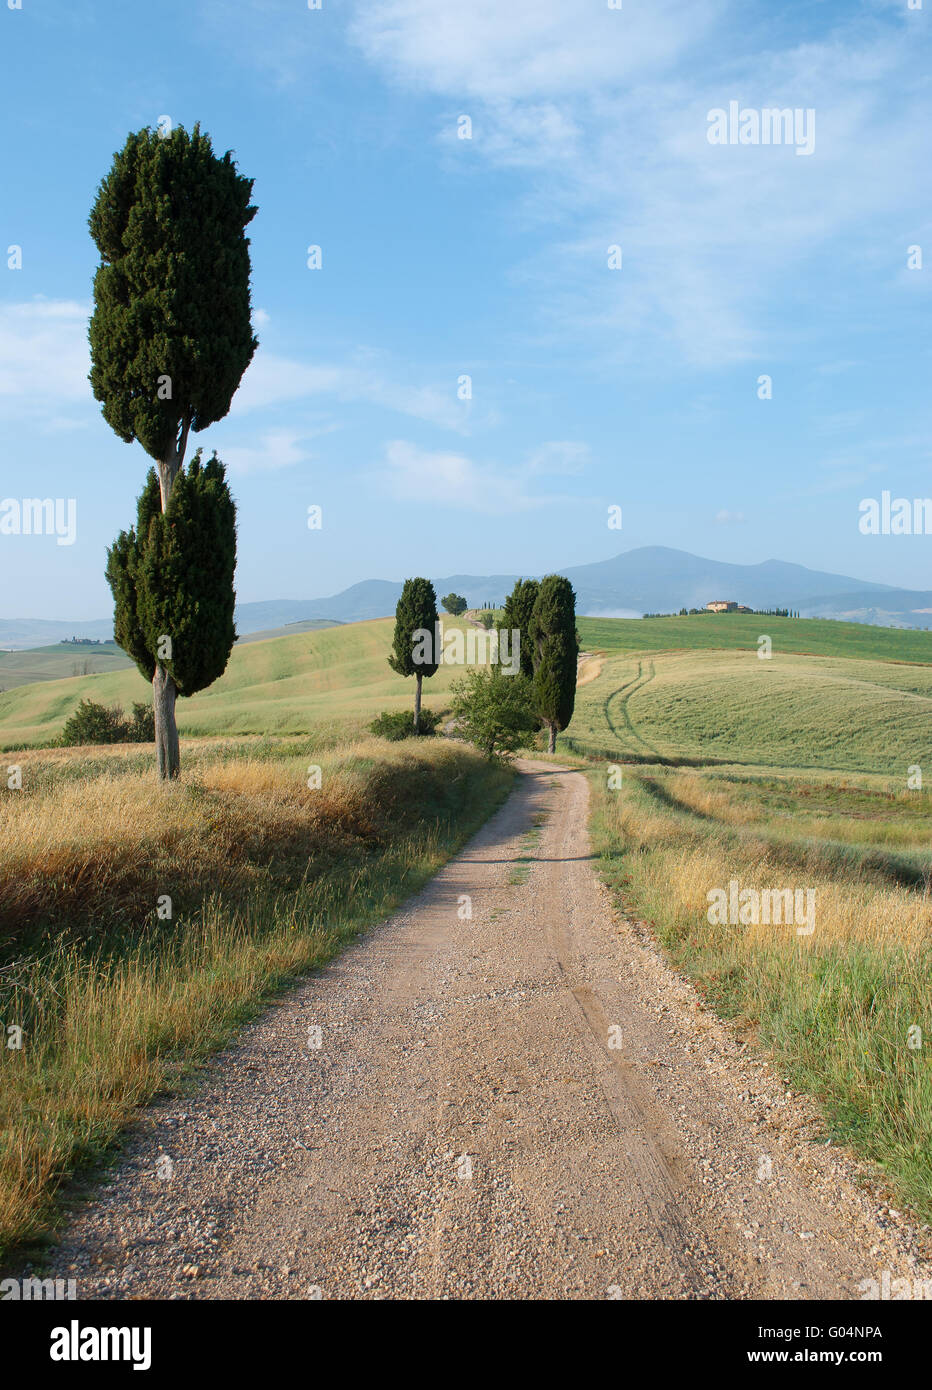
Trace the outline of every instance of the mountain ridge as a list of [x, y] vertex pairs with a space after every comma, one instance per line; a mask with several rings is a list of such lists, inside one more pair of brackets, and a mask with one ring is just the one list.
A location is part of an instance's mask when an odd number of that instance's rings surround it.
[[[883, 625], [931, 627], [932, 591], [911, 590], [824, 571], [773, 558], [747, 565], [705, 557], [669, 547], [647, 546], [624, 551], [606, 559], [560, 569], [576, 589], [578, 613], [589, 616], [639, 616], [644, 612], [676, 611], [681, 607], [702, 607], [714, 599], [730, 599], [753, 608], [787, 607], [799, 610], [802, 616], [835, 617], [868, 622], [886, 619]], [[242, 636], [316, 618], [349, 623], [393, 614], [403, 582], [368, 578], [332, 595], [313, 599], [271, 599], [237, 604], [237, 631]], [[63, 620], [0, 619], [0, 648], [19, 649], [77, 637], [110, 637], [113, 629], [109, 618], [80, 623]], [[482, 576], [462, 573], [434, 579], [439, 600], [450, 590], [464, 595], [471, 608], [502, 601], [518, 579], [541, 576], [515, 573]]]

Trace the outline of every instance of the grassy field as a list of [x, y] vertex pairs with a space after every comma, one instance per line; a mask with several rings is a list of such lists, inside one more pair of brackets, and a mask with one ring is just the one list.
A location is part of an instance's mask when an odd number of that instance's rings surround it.
[[579, 618], [578, 625], [583, 651], [646, 653], [680, 650], [697, 651], [718, 649], [756, 652], [760, 635], [769, 635], [775, 652], [927, 663], [932, 662], [932, 631], [912, 631], [823, 619], [794, 619], [732, 613], [649, 619], [617, 619]]
[[[717, 1009], [772, 1058], [794, 1089], [812, 1094], [821, 1101], [828, 1134], [881, 1167], [901, 1202], [908, 1204], [926, 1221], [932, 1219], [932, 906], [928, 889], [932, 863], [929, 795], [853, 775], [840, 783], [830, 779], [643, 766], [623, 769], [621, 787], [611, 787], [604, 770], [593, 775], [593, 842], [604, 876], [629, 914], [650, 923], [665, 948]], [[788, 889], [813, 892], [812, 932], [773, 922], [709, 923], [710, 892], [728, 889], [732, 880], [743, 890]]]
[[634, 657], [607, 655], [598, 665], [599, 673], [580, 687], [567, 745], [581, 752], [593, 751], [631, 761], [750, 764], [783, 768], [867, 771], [900, 776], [904, 787], [909, 766], [932, 767], [932, 667], [873, 660], [799, 656], [776, 651], [768, 661], [759, 659], [756, 652], [670, 652]]
[[[880, 1166], [901, 1201], [932, 1220], [932, 797], [916, 785], [916, 768], [932, 783], [932, 664], [932, 636], [852, 625], [725, 615], [644, 622], [580, 620], [583, 648], [596, 655], [583, 666], [574, 721], [561, 745], [593, 761], [592, 832], [602, 872], [628, 914], [650, 923], [665, 949], [719, 1011], [772, 1058], [793, 1086], [820, 1099], [828, 1133]], [[708, 915], [716, 893], [735, 883], [737, 892], [790, 891], [813, 905], [813, 931], [758, 915], [724, 925]], [[772, 658], [758, 659], [757, 638], [764, 632], [773, 640]]]
[[[392, 745], [371, 738], [351, 744], [301, 739], [185, 743], [185, 780], [169, 787], [155, 782], [150, 748], [43, 750], [22, 755], [23, 789], [0, 791], [0, 1021], [23, 1028], [21, 1049], [0, 1048], [0, 1249], [42, 1237], [54, 1223], [56, 1193], [69, 1172], [103, 1154], [138, 1108], [218, 1046], [276, 990], [328, 960], [343, 944], [415, 891], [505, 798], [511, 774], [440, 738]], [[320, 789], [306, 786], [311, 762], [323, 769]]]
[[[397, 676], [387, 665], [394, 625], [392, 619], [379, 619], [235, 646], [224, 676], [206, 690], [177, 704], [178, 725], [182, 735], [306, 734], [338, 721], [343, 729], [360, 731], [383, 709], [413, 708], [414, 682]], [[134, 700], [151, 700], [151, 691], [134, 666], [108, 675], [46, 682], [16, 689], [0, 696], [0, 749], [49, 743], [83, 697], [129, 709]], [[424, 685], [424, 706], [438, 710], [446, 708], [451, 683], [463, 671], [443, 666]], [[469, 627], [460, 620], [444, 618], [445, 630]]]
[[0, 692], [35, 682], [60, 679], [84, 675], [96, 675], [130, 668], [131, 662], [115, 643], [110, 642], [89, 646], [62, 644], [22, 651], [0, 652]]

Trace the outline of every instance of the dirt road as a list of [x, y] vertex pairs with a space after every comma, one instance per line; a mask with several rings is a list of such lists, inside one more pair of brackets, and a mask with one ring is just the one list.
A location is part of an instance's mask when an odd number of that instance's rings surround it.
[[582, 774], [524, 762], [516, 791], [467, 848], [403, 909], [274, 1006], [211, 1066], [195, 1099], [173, 1100], [147, 1110], [109, 1184], [73, 1217], [53, 1267], [78, 1279], [78, 1297], [285, 1298], [862, 1298], [859, 1283], [888, 1269], [894, 1278], [929, 1279], [908, 1227], [857, 1184], [857, 1169], [817, 1138], [813, 1112], [761, 1064], [741, 1055], [729, 1030], [700, 1008], [690, 988], [664, 965], [645, 932], [617, 917], [592, 868], [586, 830], [587, 784]]

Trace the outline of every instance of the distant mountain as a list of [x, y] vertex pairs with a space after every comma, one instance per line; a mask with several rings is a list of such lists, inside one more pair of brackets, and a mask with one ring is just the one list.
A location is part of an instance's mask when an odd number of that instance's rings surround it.
[[[888, 626], [932, 628], [932, 592], [907, 590], [810, 569], [804, 566], [771, 559], [752, 566], [700, 557], [677, 549], [657, 546], [629, 550], [609, 559], [558, 570], [570, 579], [577, 593], [579, 614], [594, 616], [639, 616], [644, 612], [676, 611], [681, 607], [701, 607], [715, 599], [729, 599], [754, 608], [791, 607], [805, 616], [833, 617]], [[239, 604], [235, 613], [240, 637], [312, 620], [351, 622], [393, 615], [402, 587], [401, 582], [372, 579], [355, 584], [332, 597], [302, 600], [274, 600]], [[0, 648], [22, 648], [46, 645], [75, 636], [111, 637], [111, 621], [81, 623], [0, 619]], [[503, 600], [521, 575], [512, 574], [485, 576], [459, 574], [433, 580], [439, 599], [452, 590], [465, 596], [471, 608]]]
[[[701, 607], [715, 598], [733, 599], [754, 608], [793, 607], [810, 616], [809, 607], [818, 603], [820, 615], [830, 616], [835, 595], [844, 596], [845, 612], [882, 606], [880, 595], [898, 594], [897, 608], [923, 607], [924, 596], [772, 559], [752, 566], [707, 559], [668, 547], [642, 547], [599, 562], [561, 569], [575, 586], [580, 614], [596, 616], [639, 616], [646, 611], [674, 611], [682, 607]], [[238, 630], [242, 633], [311, 617], [351, 622], [393, 614], [402, 584], [370, 579], [328, 598], [265, 604], [241, 604], [237, 609]], [[451, 591], [464, 595], [472, 608], [504, 599], [520, 576], [512, 573], [487, 576], [459, 574], [433, 579], [439, 599]], [[906, 625], [932, 626], [918, 616]]]

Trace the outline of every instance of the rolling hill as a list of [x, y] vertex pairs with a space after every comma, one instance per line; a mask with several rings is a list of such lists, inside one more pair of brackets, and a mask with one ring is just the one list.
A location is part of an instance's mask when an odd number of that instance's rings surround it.
[[[751, 566], [700, 557], [672, 548], [655, 546], [636, 548], [602, 561], [561, 569], [575, 586], [578, 613], [594, 616], [638, 616], [644, 612], [672, 612], [684, 607], [702, 607], [714, 598], [729, 598], [757, 609], [789, 607], [805, 615], [897, 627], [932, 628], [932, 591], [913, 591], [824, 572], [772, 559]], [[326, 598], [269, 600], [237, 604], [236, 623], [240, 636], [271, 631], [304, 621], [357, 622], [393, 615], [403, 585], [399, 582], [370, 578]], [[37, 647], [73, 635], [111, 637], [113, 624], [108, 620], [85, 623], [0, 619], [0, 648]], [[439, 597], [452, 590], [465, 596], [471, 608], [502, 601], [520, 575], [510, 574], [487, 575], [457, 574], [433, 580]]]
[[[922, 761], [932, 703], [932, 634], [899, 632], [851, 624], [730, 614], [651, 620], [579, 619], [583, 650], [600, 654], [580, 688], [570, 738], [596, 748], [642, 755], [699, 757], [874, 770]], [[323, 727], [359, 730], [383, 709], [406, 709], [413, 701], [413, 682], [397, 677], [388, 666], [393, 620], [381, 619], [238, 643], [223, 677], [207, 690], [177, 704], [181, 734], [312, 734]], [[50, 741], [82, 698], [124, 706], [149, 698], [149, 689], [134, 666], [106, 673], [25, 684], [0, 695], [0, 748]], [[437, 710], [449, 704], [449, 688], [463, 668], [443, 667], [424, 684], [425, 704]], [[773, 659], [761, 662], [755, 653], [762, 626], [773, 641]], [[468, 627], [464, 622], [446, 618], [445, 628]]]

